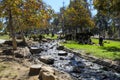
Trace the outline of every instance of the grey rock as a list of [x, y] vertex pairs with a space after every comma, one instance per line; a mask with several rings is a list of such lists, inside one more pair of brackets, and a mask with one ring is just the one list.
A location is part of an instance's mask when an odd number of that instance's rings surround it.
[[59, 51], [58, 54], [60, 56], [67, 56], [69, 54], [67, 52], [63, 51]]
[[42, 53], [40, 52], [44, 50], [44, 49], [36, 47], [30, 47], [30, 50], [32, 54]]
[[64, 48], [64, 46], [59, 46], [58, 45], [57, 50], [63, 50]]
[[54, 60], [55, 59], [51, 58], [51, 56], [42, 56], [38, 59], [41, 61], [47, 64], [54, 64]]

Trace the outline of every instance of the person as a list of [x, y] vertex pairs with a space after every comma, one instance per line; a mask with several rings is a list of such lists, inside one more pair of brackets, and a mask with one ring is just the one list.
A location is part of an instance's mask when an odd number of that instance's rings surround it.
[[52, 32], [52, 37], [54, 37], [54, 32]]
[[101, 35], [99, 38], [99, 45], [102, 46], [103, 46], [103, 37]]

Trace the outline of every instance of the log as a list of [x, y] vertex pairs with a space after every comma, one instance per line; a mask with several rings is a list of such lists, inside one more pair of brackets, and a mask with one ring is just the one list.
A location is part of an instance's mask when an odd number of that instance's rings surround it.
[[34, 76], [39, 74], [40, 70], [42, 65], [38, 64], [30, 66], [29, 75], [30, 76]]

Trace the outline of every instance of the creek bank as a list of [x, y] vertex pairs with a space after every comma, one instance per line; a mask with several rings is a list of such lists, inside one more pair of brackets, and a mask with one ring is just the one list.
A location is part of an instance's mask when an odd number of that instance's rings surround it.
[[[105, 69], [110, 70], [114, 70], [118, 72], [119, 74], [120, 72], [120, 65], [116, 63], [119, 63], [117, 61], [113, 61], [108, 59], [101, 59], [91, 55], [87, 55], [85, 52], [85, 51], [80, 50], [82, 51], [79, 50], [75, 50], [64, 47], [65, 50], [69, 52], [73, 53], [81, 57], [83, 57], [83, 58], [88, 60], [94, 63], [96, 63], [105, 67]], [[120, 62], [120, 61], [119, 60], [119, 62]]]

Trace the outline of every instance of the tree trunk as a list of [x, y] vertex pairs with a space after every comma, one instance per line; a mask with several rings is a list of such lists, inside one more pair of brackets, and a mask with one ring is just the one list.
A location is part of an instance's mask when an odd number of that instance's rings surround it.
[[12, 37], [12, 41], [13, 49], [16, 50], [17, 48], [17, 44], [15, 36], [15, 30], [13, 26], [12, 15], [11, 10], [9, 10], [9, 25], [10, 33]]
[[13, 49], [16, 50], [17, 48], [17, 44], [15, 36], [12, 36], [12, 41]]
[[22, 30], [21, 33], [21, 34], [23, 42], [26, 43], [26, 41]]

